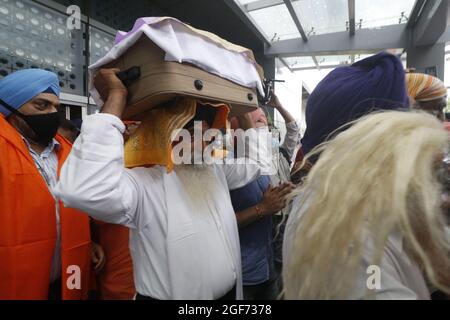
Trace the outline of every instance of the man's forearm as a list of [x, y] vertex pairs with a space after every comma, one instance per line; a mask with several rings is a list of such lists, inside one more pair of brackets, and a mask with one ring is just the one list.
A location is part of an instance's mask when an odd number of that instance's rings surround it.
[[235, 214], [236, 216], [237, 223], [240, 228], [244, 227], [256, 221], [269, 214], [270, 214], [263, 204], [259, 204], [257, 205], [256, 205], [238, 212]]
[[297, 124], [295, 121], [290, 123], [286, 123], [286, 132], [283, 144], [282, 144], [281, 148], [284, 148], [288, 153], [289, 158], [292, 158], [295, 150], [299, 141], [299, 129]]
[[108, 98], [103, 107], [101, 111], [101, 113], [106, 113], [114, 115], [121, 119], [124, 110], [126, 106], [127, 95], [126, 91], [119, 90], [115, 90], [110, 92]]
[[281, 115], [286, 123], [290, 123], [295, 121], [295, 120], [291, 114], [280, 104], [282, 103], [278, 103], [276, 107], [275, 107]]

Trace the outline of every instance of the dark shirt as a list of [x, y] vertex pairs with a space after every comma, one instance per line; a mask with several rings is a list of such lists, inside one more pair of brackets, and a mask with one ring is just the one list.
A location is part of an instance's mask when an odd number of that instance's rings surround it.
[[[271, 279], [274, 275], [274, 262], [272, 242], [273, 236], [272, 231], [273, 224], [271, 216], [266, 216], [246, 226], [239, 229], [242, 263], [243, 285], [253, 285], [260, 284]], [[256, 180], [249, 184], [239, 189], [234, 190], [230, 192], [233, 207], [236, 213], [259, 204], [262, 201], [264, 193], [268, 190], [270, 182], [269, 176], [261, 176]]]

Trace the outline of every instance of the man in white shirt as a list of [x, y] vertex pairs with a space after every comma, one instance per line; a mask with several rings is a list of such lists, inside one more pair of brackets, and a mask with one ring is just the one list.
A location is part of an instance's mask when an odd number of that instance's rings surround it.
[[[60, 181], [55, 191], [67, 206], [80, 208], [96, 219], [131, 227], [130, 249], [133, 260], [136, 290], [140, 299], [242, 299], [242, 288], [239, 241], [235, 215], [230, 201], [229, 190], [238, 188], [257, 178], [264, 170], [270, 170], [270, 160], [263, 147], [258, 150], [259, 161], [249, 164], [179, 165], [169, 174], [163, 166], [143, 167], [125, 170], [123, 139], [124, 125], [120, 119], [126, 104], [127, 90], [115, 75], [116, 69], [99, 70], [96, 88], [107, 98], [100, 114], [90, 116], [84, 121], [80, 136], [74, 145], [73, 150], [62, 170]], [[248, 128], [252, 126], [249, 116], [239, 118]], [[203, 120], [203, 130], [209, 126]]]

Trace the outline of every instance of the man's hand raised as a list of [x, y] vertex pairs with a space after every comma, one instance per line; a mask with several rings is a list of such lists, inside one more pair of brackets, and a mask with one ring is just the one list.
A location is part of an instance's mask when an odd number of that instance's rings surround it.
[[117, 73], [121, 70], [117, 69], [100, 69], [94, 76], [94, 85], [97, 90], [105, 103], [101, 111], [103, 113], [107, 113], [115, 115], [120, 118], [121, 118], [123, 111], [126, 106], [126, 99], [128, 92], [125, 86], [117, 76]]
[[270, 99], [268, 103], [267, 102], [267, 106], [274, 108], [278, 108], [282, 105], [281, 104], [278, 98], [274, 92], [273, 89], [270, 93]]
[[261, 205], [264, 215], [274, 214], [286, 207], [287, 203], [287, 197], [292, 191], [295, 187], [292, 183], [286, 182], [275, 188], [271, 186], [269, 188], [264, 194], [263, 201], [262, 199]]

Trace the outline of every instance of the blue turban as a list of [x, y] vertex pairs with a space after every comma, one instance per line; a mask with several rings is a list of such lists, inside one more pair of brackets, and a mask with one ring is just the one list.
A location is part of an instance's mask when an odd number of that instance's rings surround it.
[[318, 85], [312, 93], [308, 101], [306, 109], [306, 122], [307, 128], [302, 141], [302, 148], [305, 155], [315, 147], [326, 140], [334, 131], [345, 124], [371, 112], [379, 110], [390, 110], [407, 109], [409, 102], [406, 89], [405, 78], [405, 72], [401, 62], [396, 56], [383, 52], [347, 66], [337, 68], [328, 74]]
[[[59, 81], [57, 75], [51, 72], [39, 69], [26, 69], [15, 72], [0, 80], [0, 98], [5, 102], [17, 110], [18, 109], [36, 96], [42, 93], [52, 93], [59, 97], [60, 92]], [[0, 105], [0, 111], [6, 118], [11, 112]]]

